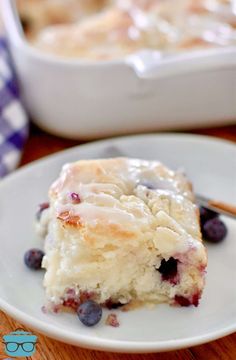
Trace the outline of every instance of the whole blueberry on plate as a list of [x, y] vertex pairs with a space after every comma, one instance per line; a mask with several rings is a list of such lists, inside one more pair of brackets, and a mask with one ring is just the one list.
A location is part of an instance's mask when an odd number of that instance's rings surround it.
[[90, 327], [95, 325], [101, 320], [102, 314], [102, 309], [100, 305], [94, 301], [92, 300], [88, 300], [80, 305], [77, 310], [77, 313], [80, 320], [84, 325]]
[[205, 222], [211, 219], [219, 217], [219, 214], [216, 212], [212, 210], [208, 209], [204, 207], [200, 207], [199, 212], [200, 210], [200, 220], [201, 226], [202, 228], [205, 223]]
[[225, 224], [217, 217], [218, 218], [214, 218], [207, 221], [205, 223], [203, 226], [202, 231], [204, 239], [214, 243], [217, 243], [221, 241], [226, 237], [227, 233], [227, 229]]
[[42, 261], [44, 254], [45, 253], [41, 250], [36, 248], [32, 248], [34, 249], [29, 249], [24, 255], [24, 261], [27, 267], [34, 270], [37, 270], [41, 268]]

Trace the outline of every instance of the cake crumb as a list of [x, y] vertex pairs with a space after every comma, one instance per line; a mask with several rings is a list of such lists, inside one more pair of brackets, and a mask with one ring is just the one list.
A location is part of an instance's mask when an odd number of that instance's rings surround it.
[[113, 327], [119, 327], [120, 325], [120, 324], [117, 318], [117, 315], [113, 313], [112, 313], [107, 316], [105, 324]]
[[62, 311], [62, 305], [60, 304], [54, 304], [50, 302], [47, 303], [41, 307], [41, 311], [45, 314], [54, 313], [56, 314]]

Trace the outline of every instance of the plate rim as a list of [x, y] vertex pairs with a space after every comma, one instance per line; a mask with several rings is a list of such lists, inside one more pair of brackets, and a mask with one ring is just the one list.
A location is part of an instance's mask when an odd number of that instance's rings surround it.
[[36, 166], [40, 163], [46, 161], [50, 161], [54, 159], [59, 158], [62, 154], [66, 154], [70, 152], [80, 148], [84, 148], [96, 145], [109, 144], [117, 141], [130, 140], [138, 140], [145, 137], [150, 138], [162, 138], [162, 139], [170, 137], [175, 138], [182, 138], [185, 140], [206, 140], [212, 143], [220, 143], [223, 145], [228, 146], [236, 150], [236, 144], [234, 141], [210, 135], [195, 134], [183, 132], [162, 132], [158, 133], [147, 133], [121, 136], [86, 142], [88, 143], [76, 145], [68, 148], [57, 151], [49, 155], [44, 156], [30, 162], [21, 166], [17, 169], [10, 173], [0, 180], [0, 188], [7, 181], [11, 181], [12, 178], [16, 177], [32, 168]]
[[153, 341], [149, 342], [141, 341], [131, 341], [108, 339], [93, 338], [91, 342], [88, 336], [79, 334], [79, 333], [75, 336], [73, 332], [68, 332], [67, 330], [59, 329], [54, 325], [48, 324], [41, 320], [36, 319], [32, 316], [27, 314], [22, 311], [17, 309], [13, 306], [8, 304], [0, 298], [0, 308], [15, 319], [44, 335], [48, 336], [50, 338], [69, 344], [88, 349], [90, 349], [110, 352], [125, 353], [149, 353], [170, 351], [183, 349], [203, 344], [231, 334], [236, 331], [236, 323], [228, 326], [221, 330], [217, 330], [208, 333], [203, 336], [201, 335], [196, 335], [188, 338], [177, 340], [176, 339], [165, 341]]
[[[94, 338], [90, 339], [89, 335], [81, 335], [80, 333], [68, 332], [68, 331], [40, 320], [18, 309], [14, 306], [9, 304], [0, 297], [0, 309], [13, 318], [49, 337], [69, 344], [91, 349], [107, 351], [113, 351], [123, 353], [144, 353], [159, 352], [175, 350], [198, 345], [217, 339], [230, 334], [236, 331], [236, 323], [226, 326], [219, 330], [211, 331], [202, 335], [196, 335], [182, 339], [178, 339], [155, 341], [137, 341]], [[140, 141], [145, 138], [163, 139], [172, 137], [178, 139], [204, 141], [221, 144], [225, 146], [229, 146], [236, 151], [236, 144], [232, 141], [219, 138], [213, 136], [199, 135], [187, 133], [168, 133], [152, 134], [130, 135], [105, 139], [104, 140], [92, 141], [88, 143], [72, 147], [41, 158], [23, 166], [0, 181], [0, 191], [4, 184], [12, 181], [19, 176], [24, 176], [24, 173], [35, 167], [39, 164], [56, 160], [63, 154], [68, 154], [78, 149], [99, 145], [109, 145], [124, 140]]]
[[186, 132], [161, 132], [159, 133], [149, 133], [130, 135], [109, 137], [104, 139], [86, 142], [85, 144], [81, 144], [69, 147], [68, 149], [64, 149], [57, 151], [52, 154], [41, 157], [28, 163], [21, 166], [17, 169], [10, 173], [0, 180], [0, 189], [6, 181], [9, 181], [13, 178], [18, 176], [23, 173], [29, 169], [33, 168], [40, 163], [50, 161], [59, 158], [62, 154], [66, 154], [77, 149], [81, 148], [86, 149], [86, 147], [112, 143], [117, 141], [134, 140], [138, 140], [145, 137], [150, 138], [162, 138], [175, 137], [181, 139], [188, 140], [192, 139], [202, 141], [208, 140], [211, 143], [220, 143], [230, 147], [236, 149], [236, 144], [234, 141], [217, 137], [216, 136], [208, 135], [194, 134]]

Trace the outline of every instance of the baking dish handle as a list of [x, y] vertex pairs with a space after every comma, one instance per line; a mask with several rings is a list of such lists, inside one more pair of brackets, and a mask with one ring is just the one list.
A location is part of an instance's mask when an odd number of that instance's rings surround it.
[[147, 50], [139, 52], [128, 57], [126, 61], [128, 65], [132, 67], [136, 74], [141, 79], [153, 79], [169, 77], [202, 71], [230, 68], [236, 68], [236, 47], [229, 47], [224, 49], [220, 48], [212, 49], [201, 51], [192, 51], [187, 53], [177, 54], [173, 54], [170, 56], [163, 56], [160, 52]]

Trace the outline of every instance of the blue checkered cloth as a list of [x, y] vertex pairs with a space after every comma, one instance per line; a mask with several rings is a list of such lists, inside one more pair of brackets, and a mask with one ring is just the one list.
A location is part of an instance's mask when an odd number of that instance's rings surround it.
[[0, 178], [6, 175], [11, 171], [15, 169], [19, 163], [25, 141], [28, 135], [28, 119], [20, 100], [19, 91], [15, 74], [13, 69], [11, 60], [7, 48], [6, 40], [0, 37]]

